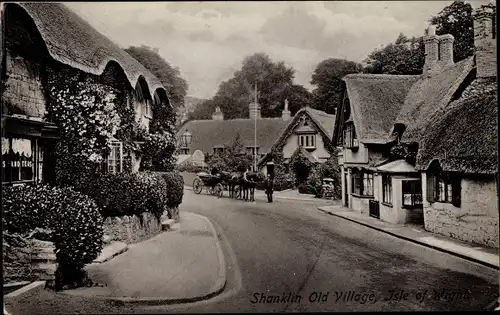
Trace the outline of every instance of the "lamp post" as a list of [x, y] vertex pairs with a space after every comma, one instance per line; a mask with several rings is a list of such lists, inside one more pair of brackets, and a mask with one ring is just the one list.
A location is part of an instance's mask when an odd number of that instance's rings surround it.
[[192, 134], [187, 130], [182, 134], [181, 139], [181, 141], [183, 148], [188, 149], [188, 148], [191, 143], [192, 138]]

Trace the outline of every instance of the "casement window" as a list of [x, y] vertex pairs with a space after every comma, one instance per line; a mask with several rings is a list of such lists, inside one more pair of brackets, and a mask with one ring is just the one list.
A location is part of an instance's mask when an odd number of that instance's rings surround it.
[[392, 204], [392, 180], [391, 176], [387, 175], [382, 175], [382, 180], [383, 196], [382, 200], [383, 202], [388, 204]]
[[123, 170], [123, 146], [121, 142], [117, 141], [113, 141], [111, 147], [111, 151], [106, 161], [107, 167], [107, 172], [110, 173], [121, 173]]
[[2, 138], [2, 184], [18, 184], [39, 182], [42, 180], [43, 158], [43, 149], [40, 145], [37, 140], [21, 138]]
[[403, 180], [402, 183], [402, 196], [403, 204], [402, 202], [403, 207], [413, 207], [422, 205], [422, 185], [420, 180]]
[[316, 135], [314, 134], [302, 134], [298, 136], [299, 138], [299, 146], [301, 146], [306, 149], [315, 149], [316, 147]]
[[144, 109], [144, 116], [151, 119], [153, 114], [152, 111], [152, 101], [150, 100], [145, 100]]
[[352, 177], [352, 181], [353, 193], [358, 195], [365, 196], [373, 196], [373, 173], [362, 171], [353, 170]]
[[189, 149], [187, 148], [181, 148], [180, 151], [180, 153], [185, 155], [189, 154]]
[[344, 145], [347, 148], [351, 148], [358, 147], [358, 139], [357, 139], [353, 123], [346, 123], [345, 126], [343, 133]]
[[459, 208], [461, 204], [461, 177], [459, 174], [446, 172], [438, 172], [434, 174], [428, 174], [427, 181], [427, 198], [429, 202], [433, 202], [450, 203]]

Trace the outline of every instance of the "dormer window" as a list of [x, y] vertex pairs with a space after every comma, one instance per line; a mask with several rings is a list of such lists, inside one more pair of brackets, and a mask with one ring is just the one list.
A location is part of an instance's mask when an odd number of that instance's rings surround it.
[[145, 103], [144, 116], [147, 118], [152, 119], [152, 114], [153, 116], [152, 109], [152, 101], [150, 100], [146, 100]]
[[216, 155], [224, 153], [224, 147], [220, 146], [216, 147], [214, 147], [214, 155]]
[[299, 146], [301, 146], [306, 149], [316, 149], [316, 135], [314, 134], [303, 134], [299, 135]]
[[351, 122], [346, 122], [343, 133], [344, 142], [344, 146], [347, 148], [357, 148], [358, 146], [358, 141], [355, 130], [354, 125], [351, 120]]
[[246, 149], [246, 153], [249, 155], [259, 155], [259, 147], [247, 147]]

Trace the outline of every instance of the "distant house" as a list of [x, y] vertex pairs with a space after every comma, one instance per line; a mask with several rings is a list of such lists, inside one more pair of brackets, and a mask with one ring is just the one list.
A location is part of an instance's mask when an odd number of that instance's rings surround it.
[[212, 116], [212, 120], [192, 120], [183, 125], [177, 132], [177, 138], [181, 139], [183, 134], [189, 132], [192, 136], [190, 145], [180, 144], [179, 150], [179, 154], [184, 155], [191, 155], [198, 149], [206, 156], [220, 153], [229, 148], [238, 134], [242, 142], [244, 149], [248, 154], [256, 156], [256, 160], [262, 158], [265, 154], [269, 152], [273, 144], [286, 127], [290, 118], [290, 113], [287, 108], [283, 112], [282, 117], [274, 118], [261, 118], [260, 105], [252, 103], [249, 106], [249, 118], [231, 119], [225, 120], [222, 113], [218, 107]]
[[[71, 69], [83, 77], [91, 78], [94, 82], [127, 91], [127, 104], [136, 111], [136, 121], [148, 129], [152, 114], [152, 105], [156, 103], [169, 107], [167, 92], [158, 79], [127, 53], [93, 28], [85, 21], [62, 4], [52, 3], [3, 3], [3, 35], [1, 79], [3, 87], [2, 92], [2, 184], [13, 184], [45, 181], [54, 176], [54, 161], [46, 149], [54, 144], [59, 136], [58, 127], [45, 117], [48, 99], [47, 69]], [[133, 169], [138, 170], [140, 159], [135, 157], [134, 152], [124, 152], [122, 144], [115, 140], [111, 153], [107, 158], [104, 166], [107, 172], [122, 172], [124, 159], [128, 157], [132, 160]]]
[[495, 19], [494, 9], [490, 4], [474, 11], [474, 26], [476, 55], [457, 63], [453, 62], [453, 36], [448, 34], [437, 36], [431, 26], [424, 37], [426, 54], [424, 73], [419, 76], [352, 74], [344, 78], [345, 86], [344, 97], [335, 125], [334, 140], [342, 149], [339, 157], [342, 173], [342, 202], [345, 206], [392, 223], [408, 223], [424, 225], [427, 230], [466, 241], [498, 248], [498, 184], [495, 178], [498, 173], [497, 108]]
[[[335, 121], [335, 116], [309, 107], [305, 107], [298, 111], [293, 118], [272, 145], [283, 149], [284, 162], [287, 163], [294, 152], [300, 147], [302, 152], [313, 164], [322, 163], [329, 159], [332, 151], [331, 138]], [[274, 172], [273, 162], [268, 156], [264, 156], [258, 163], [259, 169], [265, 174]]]

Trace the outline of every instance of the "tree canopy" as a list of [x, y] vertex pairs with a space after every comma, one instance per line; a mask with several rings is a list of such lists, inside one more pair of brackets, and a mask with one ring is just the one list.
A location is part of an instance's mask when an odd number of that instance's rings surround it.
[[340, 59], [331, 58], [321, 61], [316, 67], [312, 75], [311, 84], [316, 86], [312, 93], [313, 98], [312, 107], [332, 114], [334, 113], [334, 109], [340, 104], [343, 84], [342, 79], [346, 74], [361, 72], [362, 70], [362, 66], [356, 62]]
[[131, 46], [127, 49], [125, 51], [140, 62], [141, 64], [158, 78], [167, 90], [172, 107], [177, 108], [184, 106], [184, 99], [187, 93], [188, 89], [187, 81], [180, 76], [180, 70], [171, 66], [164, 58], [160, 56], [158, 49], [143, 45], [139, 47], [135, 46]]
[[216, 107], [220, 107], [225, 119], [244, 118], [248, 117], [249, 112], [248, 105], [254, 101], [254, 88], [256, 83], [258, 90], [258, 102], [261, 106], [261, 113], [263, 117], [276, 117], [280, 116], [283, 109], [285, 99], [289, 99], [290, 109], [292, 115], [301, 108], [309, 104], [311, 100], [311, 95], [303, 86], [294, 84], [293, 82], [295, 70], [291, 67], [287, 67], [283, 61], [275, 62], [266, 54], [262, 53], [257, 53], [244, 58], [241, 69], [235, 72], [232, 78], [221, 83], [216, 94], [213, 98], [202, 103], [198, 106], [194, 112], [190, 114], [190, 119], [210, 119]]

